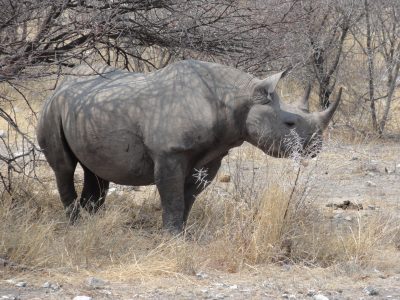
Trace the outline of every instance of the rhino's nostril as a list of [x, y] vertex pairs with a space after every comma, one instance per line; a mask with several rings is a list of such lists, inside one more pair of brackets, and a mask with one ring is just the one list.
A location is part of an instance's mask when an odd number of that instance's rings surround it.
[[286, 121], [288, 122], [285, 122], [285, 125], [289, 128], [291, 129], [295, 127], [295, 122], [290, 121]]

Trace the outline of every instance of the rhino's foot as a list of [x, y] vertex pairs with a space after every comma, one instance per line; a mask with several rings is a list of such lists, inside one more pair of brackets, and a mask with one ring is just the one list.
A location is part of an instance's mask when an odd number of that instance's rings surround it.
[[179, 239], [181, 236], [182, 238], [182, 232], [172, 231], [168, 229], [162, 229], [161, 236], [164, 241], [167, 241]]
[[165, 240], [184, 241], [196, 241], [196, 236], [192, 231], [188, 231], [185, 229], [179, 231], [175, 229], [163, 229], [162, 234], [163, 239]]
[[[98, 203], [90, 201], [83, 201], [81, 200], [81, 207], [83, 207], [88, 213], [92, 215], [96, 214], [99, 210], [101, 210], [105, 209], [105, 205], [103, 200], [101, 203]], [[82, 203], [86, 203], [85, 205], [82, 205]]]
[[181, 228], [173, 227], [163, 227], [163, 232], [170, 234], [174, 236], [177, 236], [183, 234], [183, 230]]
[[182, 234], [184, 229], [183, 222], [163, 222], [163, 231], [166, 232], [167, 232], [172, 235], [175, 236]]
[[66, 216], [68, 220], [70, 225], [72, 225], [79, 219], [80, 213], [80, 207], [79, 202], [75, 201], [74, 202], [66, 208]]

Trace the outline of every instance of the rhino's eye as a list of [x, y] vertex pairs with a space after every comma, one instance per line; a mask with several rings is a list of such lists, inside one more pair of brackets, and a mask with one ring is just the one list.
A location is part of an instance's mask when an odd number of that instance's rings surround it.
[[263, 105], [267, 105], [273, 102], [273, 100], [272, 95], [265, 90], [263, 90], [255, 92], [252, 98], [254, 103], [257, 104]]
[[268, 97], [265, 99], [264, 100], [262, 103], [264, 105], [266, 105], [271, 104], [272, 100], [272, 99]]

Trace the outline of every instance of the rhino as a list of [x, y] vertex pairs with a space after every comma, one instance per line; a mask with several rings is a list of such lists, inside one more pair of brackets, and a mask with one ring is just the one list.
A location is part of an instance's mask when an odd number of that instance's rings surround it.
[[[274, 157], [288, 157], [293, 150], [291, 146], [284, 142], [285, 138], [294, 134], [299, 138], [302, 155], [320, 151], [322, 134], [340, 103], [340, 90], [337, 100], [324, 111], [311, 113], [308, 107], [309, 87], [304, 98], [294, 106], [282, 102], [276, 91], [276, 87], [284, 72], [273, 75], [262, 80], [240, 70], [219, 64], [193, 60], [185, 60], [168, 65], [162, 69], [147, 74], [135, 73], [106, 67], [93, 71], [88, 66], [79, 67], [57, 87], [53, 94], [44, 104], [37, 128], [38, 142], [55, 175], [58, 191], [68, 217], [72, 222], [78, 217], [80, 206], [93, 214], [103, 205], [110, 182], [122, 185], [156, 185], [161, 199], [163, 228], [175, 234], [183, 230], [196, 197], [215, 177], [223, 159], [230, 149], [241, 145], [246, 141]], [[79, 201], [74, 185], [74, 172], [78, 163], [82, 166], [84, 173], [83, 189]], [[206, 170], [203, 180], [204, 184], [199, 184], [196, 175], [197, 170]]]

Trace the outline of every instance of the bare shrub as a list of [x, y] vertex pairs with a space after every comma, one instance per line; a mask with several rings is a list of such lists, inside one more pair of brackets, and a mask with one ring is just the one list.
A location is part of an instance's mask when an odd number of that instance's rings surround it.
[[[291, 162], [284, 162], [274, 167], [274, 160], [269, 160], [267, 164], [268, 180], [260, 186], [253, 185], [253, 193], [259, 195], [250, 202], [245, 202], [249, 197], [249, 189], [241, 192], [242, 198], [238, 201], [228, 193], [224, 194], [216, 187], [219, 196], [216, 198], [214, 193], [207, 191], [200, 199], [193, 212], [190, 231], [198, 243], [206, 242], [213, 267], [234, 272], [248, 265], [281, 262], [302, 264], [325, 267], [336, 265], [354, 264], [364, 268], [377, 263], [374, 258], [378, 251], [396, 247], [396, 237], [400, 232], [400, 222], [397, 218], [383, 212], [373, 217], [368, 217], [358, 214], [354, 223], [338, 224], [318, 202], [318, 198], [310, 196], [309, 192], [316, 179], [312, 174], [318, 166], [318, 160], [307, 167]], [[232, 177], [244, 175], [232, 173]], [[237, 189], [232, 188], [235, 194]]]

